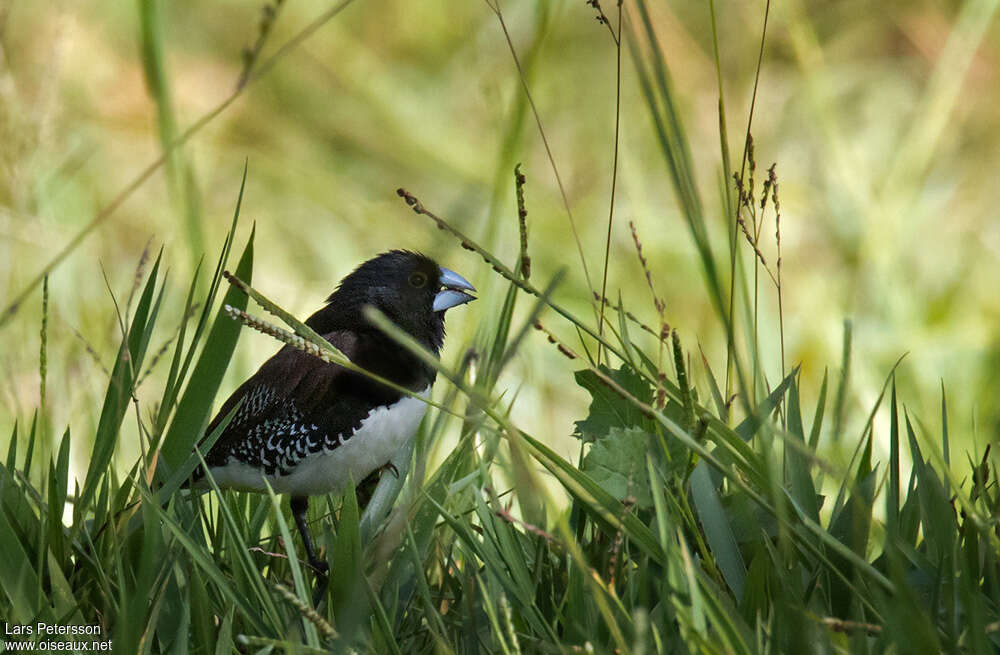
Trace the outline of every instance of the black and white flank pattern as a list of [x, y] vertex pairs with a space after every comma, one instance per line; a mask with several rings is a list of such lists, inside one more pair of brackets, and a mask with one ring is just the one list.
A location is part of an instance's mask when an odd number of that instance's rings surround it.
[[344, 433], [331, 436], [312, 421], [307, 421], [292, 399], [280, 398], [269, 385], [261, 384], [249, 390], [242, 404], [233, 418], [229, 428], [244, 431], [244, 439], [232, 444], [227, 457], [261, 469], [268, 476], [281, 476], [289, 474], [303, 457], [323, 449], [330, 450], [343, 443]]
[[[294, 401], [284, 400], [265, 407], [271, 417], [257, 423], [245, 433], [244, 439], [233, 444], [223, 464], [209, 467], [214, 479], [221, 486], [263, 492], [265, 474], [274, 491], [299, 496], [315, 495], [343, 490], [352, 483], [356, 484], [394, 458], [416, 432], [427, 406], [424, 401], [413, 397], [403, 396], [393, 403], [372, 408], [349, 429], [333, 434], [308, 421], [296, 407]], [[260, 398], [264, 403], [275, 394], [267, 389], [252, 392], [248, 398]], [[241, 408], [230, 424], [231, 429], [242, 413]], [[429, 386], [417, 395], [426, 398], [430, 390]]]

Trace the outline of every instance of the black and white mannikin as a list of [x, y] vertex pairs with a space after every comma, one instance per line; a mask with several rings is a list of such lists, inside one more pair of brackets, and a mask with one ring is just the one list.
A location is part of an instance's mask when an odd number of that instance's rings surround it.
[[[219, 487], [264, 492], [264, 478], [276, 492], [291, 495], [291, 507], [311, 565], [319, 571], [327, 568], [316, 556], [305, 519], [309, 496], [344, 491], [351, 482], [359, 483], [373, 472], [390, 464], [392, 458], [413, 437], [428, 405], [363, 375], [324, 361], [286, 345], [230, 396], [206, 430], [207, 435], [242, 401], [237, 411], [205, 459], [211, 474]], [[444, 340], [444, 314], [447, 309], [475, 300], [467, 291], [476, 291], [468, 281], [422, 254], [394, 249], [365, 262], [343, 280], [324, 306], [305, 322], [357, 365], [426, 398], [437, 372], [366, 320], [362, 310], [367, 305], [373, 306], [437, 355]], [[204, 471], [195, 472], [195, 486], [205, 486]]]

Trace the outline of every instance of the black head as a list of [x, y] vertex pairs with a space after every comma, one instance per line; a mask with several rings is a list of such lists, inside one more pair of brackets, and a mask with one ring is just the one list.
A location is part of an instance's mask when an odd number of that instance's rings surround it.
[[464, 278], [450, 270], [442, 268], [430, 258], [418, 253], [400, 250], [391, 250], [365, 262], [343, 279], [335, 292], [327, 299], [328, 305], [310, 318], [306, 323], [322, 334], [339, 329], [359, 329], [367, 325], [363, 313], [363, 306], [371, 305], [383, 313], [396, 324], [436, 351], [440, 348], [444, 334], [444, 313], [448, 308], [475, 300], [473, 296], [464, 292], [476, 290]]

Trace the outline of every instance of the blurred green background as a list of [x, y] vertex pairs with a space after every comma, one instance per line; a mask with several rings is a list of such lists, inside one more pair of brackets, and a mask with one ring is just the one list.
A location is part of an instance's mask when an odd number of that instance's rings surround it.
[[[570, 306], [585, 309], [589, 294], [553, 174], [498, 20], [485, 2], [355, 1], [256, 81], [77, 247], [51, 275], [47, 402], [53, 431], [92, 434], [118, 339], [118, 326], [101, 267], [120, 302], [127, 297], [144, 247], [163, 248], [172, 281], [165, 311], [176, 323], [196, 261], [214, 262], [231, 219], [245, 159], [249, 165], [239, 249], [256, 221], [255, 287], [301, 316], [315, 310], [344, 274], [375, 253], [395, 246], [423, 250], [476, 283], [482, 300], [450, 316], [445, 357], [451, 361], [498, 312], [506, 286], [482, 262], [404, 206], [394, 192], [401, 186], [512, 264], [518, 252], [512, 169], [520, 161], [526, 174], [533, 277], [540, 286], [563, 267], [569, 271], [556, 296]], [[812, 406], [825, 368], [839, 369], [844, 317], [854, 321], [851, 404], [869, 408], [894, 362], [907, 352], [898, 380], [905, 405], [931, 424], [939, 412], [942, 380], [959, 448], [981, 447], [998, 433], [1000, 346], [998, 175], [1000, 168], [1000, 43], [995, 2], [793, 2], [771, 6], [753, 124], [759, 184], [772, 161], [780, 179], [786, 352], [788, 363], [802, 362], [804, 403]], [[162, 150], [162, 138], [185, 128], [230, 95], [241, 72], [241, 51], [258, 37], [260, 2], [36, 2], [0, 0], [0, 300], [4, 306]], [[600, 280], [607, 223], [614, 134], [616, 49], [584, 0], [568, 2], [503, 2], [502, 9], [568, 194], [592, 278]], [[725, 339], [704, 290], [700, 264], [675, 200], [627, 48], [622, 55], [621, 146], [608, 296], [619, 294], [643, 321], [657, 320], [626, 224], [635, 220], [669, 321], [690, 349], [700, 344], [716, 372], [725, 370]], [[719, 143], [718, 90], [707, 2], [652, 3], [652, 17], [679, 97], [717, 254], [728, 272]], [[570, 384], [573, 365], [534, 333], [500, 384], [518, 392], [515, 421], [568, 457], [579, 447], [567, 436], [585, 412], [586, 394]], [[730, 149], [737, 167], [745, 130], [764, 16], [763, 2], [715, 4]], [[0, 435], [39, 406], [39, 288], [0, 333]], [[287, 0], [261, 53], [266, 58], [332, 5], [315, 1]], [[222, 391], [228, 391], [278, 348], [268, 337], [244, 332]], [[776, 301], [768, 288], [762, 297], [762, 346], [770, 382], [779, 377]], [[156, 387], [168, 364], [162, 361], [146, 383]], [[859, 431], [866, 411], [850, 412]], [[773, 243], [762, 246], [773, 264]]]

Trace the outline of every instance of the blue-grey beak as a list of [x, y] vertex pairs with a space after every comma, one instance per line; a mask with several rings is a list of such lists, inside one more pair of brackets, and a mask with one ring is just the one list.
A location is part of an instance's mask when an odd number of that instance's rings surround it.
[[442, 312], [450, 308], [475, 300], [475, 297], [463, 290], [475, 292], [475, 288], [462, 276], [446, 268], [441, 267], [439, 281], [443, 288], [435, 295], [433, 303], [433, 311]]

